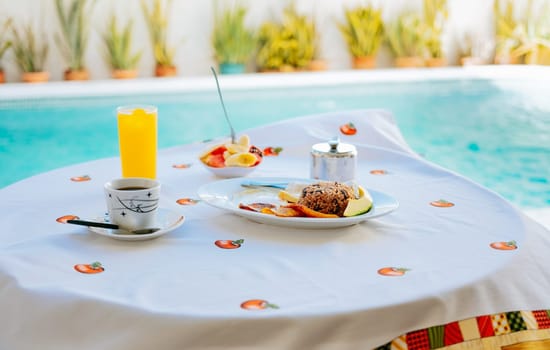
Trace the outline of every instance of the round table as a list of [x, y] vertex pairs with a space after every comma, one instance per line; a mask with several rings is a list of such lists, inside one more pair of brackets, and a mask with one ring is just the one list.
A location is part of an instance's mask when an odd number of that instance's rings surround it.
[[[29, 178], [0, 190], [3, 226], [0, 232], [0, 313], [5, 321], [0, 330], [0, 348], [29, 349], [38, 343], [42, 349], [182, 349], [254, 348], [269, 349], [367, 349], [383, 345], [402, 334], [480, 316], [523, 310], [550, 309], [549, 233], [499, 196], [461, 176], [423, 160], [408, 147], [391, 115], [381, 110], [350, 111], [303, 117], [246, 131], [257, 147], [283, 147], [280, 155], [265, 157], [260, 167], [248, 177], [309, 177], [309, 152], [312, 145], [338, 135], [339, 126], [352, 121], [359, 131], [354, 136], [340, 135], [341, 140], [358, 147], [358, 184], [397, 198], [400, 207], [390, 214], [348, 227], [325, 229], [306, 229], [257, 223], [206, 204], [197, 197], [197, 188], [218, 179], [201, 166], [196, 157], [208, 144], [184, 145], [158, 152], [158, 178], [162, 184], [160, 207], [167, 212], [185, 216], [184, 225], [153, 240], [121, 241], [93, 233], [82, 227], [64, 224], [62, 217], [101, 218], [105, 211], [102, 184], [120, 175], [118, 157], [74, 165]], [[99, 262], [103, 269], [98, 273], [81, 273], [74, 267]], [[223, 242], [240, 242], [235, 249], [224, 249]], [[442, 334], [438, 341], [448, 346], [451, 338]]]

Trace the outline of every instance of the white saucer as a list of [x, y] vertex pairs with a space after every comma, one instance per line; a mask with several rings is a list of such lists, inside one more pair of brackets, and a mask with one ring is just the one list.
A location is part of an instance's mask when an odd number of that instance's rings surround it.
[[[88, 227], [89, 231], [100, 235], [119, 240], [132, 241], [138, 241], [154, 239], [172, 231], [182, 225], [185, 219], [183, 215], [169, 209], [159, 208], [157, 215], [157, 222], [156, 227], [160, 228], [160, 230], [146, 234], [135, 234], [123, 229], [111, 229], [95, 227]], [[98, 217], [96, 221], [108, 221], [108, 217]]]

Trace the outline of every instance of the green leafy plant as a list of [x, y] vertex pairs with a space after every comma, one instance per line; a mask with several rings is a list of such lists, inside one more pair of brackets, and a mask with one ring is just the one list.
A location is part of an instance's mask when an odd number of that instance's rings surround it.
[[12, 43], [7, 37], [7, 33], [9, 30], [12, 24], [13, 20], [10, 18], [6, 20], [4, 24], [0, 30], [0, 71], [2, 71], [2, 67], [1, 62], [4, 55], [10, 47], [11, 47]]
[[88, 44], [89, 33], [90, 29], [89, 20], [94, 1], [82, 0], [55, 0], [55, 7], [61, 30], [61, 34], [56, 35], [55, 39], [68, 65], [68, 69], [72, 71], [84, 70], [86, 68], [85, 59], [85, 54]]
[[216, 12], [214, 18], [214, 26], [211, 39], [215, 58], [219, 63], [225, 63], [244, 64], [249, 61], [256, 49], [257, 43], [257, 37], [254, 31], [246, 26], [245, 21], [248, 9], [241, 5], [237, 5], [233, 8], [221, 10]]
[[511, 52], [515, 50], [519, 47], [520, 43], [518, 36], [520, 21], [515, 18], [514, 11], [514, 4], [512, 0], [506, 0], [504, 5], [501, 0], [495, 0], [494, 5], [495, 27], [495, 38], [496, 42], [495, 53], [497, 57], [511, 57]]
[[112, 69], [123, 70], [131, 70], [136, 68], [141, 58], [142, 52], [133, 53], [131, 52], [133, 21], [128, 21], [125, 26], [119, 29], [116, 15], [112, 15], [108, 23], [107, 31], [103, 34], [103, 38], [106, 48], [106, 60]]
[[527, 17], [524, 21], [518, 23], [514, 33], [518, 41], [518, 46], [509, 53], [513, 58], [523, 59], [527, 64], [548, 63], [538, 61], [546, 61], [541, 57], [548, 55], [550, 48], [550, 4], [544, 3], [542, 8], [534, 8], [532, 2], [528, 2]]
[[370, 6], [359, 6], [355, 8], [345, 10], [345, 22], [337, 24], [347, 44], [350, 54], [354, 57], [363, 57], [376, 55], [384, 39], [384, 26], [382, 16], [382, 10]]
[[15, 27], [12, 27], [13, 41], [13, 51], [16, 63], [22, 72], [40, 72], [44, 71], [49, 49], [47, 41], [45, 40], [40, 44], [35, 34], [33, 27], [29, 24], [20, 31]]
[[260, 68], [268, 70], [273, 69], [303, 69], [314, 59], [318, 51], [318, 37], [314, 22], [306, 16], [298, 14], [294, 6], [290, 6], [285, 9], [282, 23], [280, 24], [269, 22], [264, 23], [260, 29], [259, 44], [260, 48], [257, 57], [257, 63]]
[[414, 12], [406, 12], [398, 16], [398, 17], [395, 21], [386, 26], [387, 41], [395, 57], [415, 57], [423, 55], [425, 46], [423, 35], [424, 31], [424, 23], [420, 15]]
[[424, 27], [425, 31], [423, 35], [427, 53], [431, 58], [439, 58], [443, 57], [442, 42], [442, 35], [444, 28], [444, 24], [448, 16], [447, 0], [424, 0], [423, 5], [425, 26]]
[[169, 24], [168, 15], [170, 12], [173, 1], [171, 0], [167, 0], [163, 8], [163, 0], [153, 0], [152, 8], [149, 8], [144, 0], [141, 3], [143, 13], [146, 21], [151, 43], [152, 44], [155, 61], [158, 66], [174, 66], [174, 58], [176, 49], [168, 45], [168, 28]]

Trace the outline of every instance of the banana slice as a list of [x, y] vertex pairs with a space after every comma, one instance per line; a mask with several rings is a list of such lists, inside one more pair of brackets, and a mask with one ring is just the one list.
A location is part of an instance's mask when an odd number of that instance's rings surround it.
[[251, 166], [255, 163], [257, 159], [253, 154], [249, 153], [239, 153], [229, 156], [225, 161], [225, 166], [229, 166], [250, 167]]
[[225, 152], [224, 150], [223, 156], [224, 160], [225, 160], [230, 157], [233, 153], [232, 153], [227, 150]]
[[250, 139], [248, 135], [244, 134], [239, 139], [237, 143], [239, 145], [246, 147], [246, 149], [247, 151], [250, 145]]
[[240, 144], [226, 144], [227, 151], [231, 154], [244, 153], [248, 152], [249, 148], [249, 146], [245, 146]]

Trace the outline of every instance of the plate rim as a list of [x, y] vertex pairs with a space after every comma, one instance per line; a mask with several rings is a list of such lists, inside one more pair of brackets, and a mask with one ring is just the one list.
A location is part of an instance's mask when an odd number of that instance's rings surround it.
[[[371, 210], [367, 213], [351, 217], [333, 218], [312, 218], [308, 217], [290, 218], [280, 217], [244, 210], [234, 206], [226, 206], [218, 205], [205, 196], [208, 196], [206, 189], [211, 186], [223, 183], [239, 184], [246, 181], [265, 181], [280, 182], [285, 181], [290, 182], [295, 181], [312, 182], [321, 181], [316, 179], [289, 177], [247, 177], [245, 178], [240, 178], [224, 179], [211, 182], [202, 185], [197, 189], [197, 193], [200, 199], [212, 206], [229, 212], [252, 221], [280, 226], [303, 228], [333, 228], [349, 226], [353, 225], [388, 214], [396, 210], [400, 205], [398, 200], [394, 197], [382, 191], [370, 188], [366, 188], [373, 197], [380, 196], [384, 196], [393, 202], [393, 206], [389, 209], [379, 213]], [[236, 192], [228, 192], [227, 195], [231, 195]], [[376, 203], [373, 203], [373, 208], [376, 209]]]
[[[95, 234], [117, 240], [130, 241], [138, 241], [154, 239], [164, 235], [180, 227], [185, 221], [185, 216], [174, 210], [167, 208], [162, 207], [157, 210], [165, 215], [169, 215], [174, 214], [175, 220], [165, 227], [160, 230], [151, 233], [135, 235], [127, 234], [115, 234], [113, 229], [94, 227], [88, 227], [88, 231]], [[102, 216], [97, 218], [97, 220], [103, 220], [104, 216]]]

